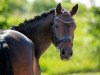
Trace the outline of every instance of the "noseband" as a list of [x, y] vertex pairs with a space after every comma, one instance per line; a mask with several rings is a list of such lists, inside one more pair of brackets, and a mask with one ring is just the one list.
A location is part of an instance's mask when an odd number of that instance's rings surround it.
[[[74, 38], [68, 35], [63, 36], [61, 39], [58, 39], [56, 36], [55, 29], [56, 27], [54, 23], [53, 24], [53, 25], [51, 29], [51, 33], [53, 33], [51, 35], [52, 41], [57, 48], [59, 48], [59, 46], [58, 46], [61, 42], [63, 45], [66, 41], [70, 41], [72, 44], [73, 39]], [[64, 21], [61, 19], [57, 17], [55, 17], [54, 20], [58, 20], [66, 24], [72, 23], [74, 20], [72, 20], [69, 22]]]

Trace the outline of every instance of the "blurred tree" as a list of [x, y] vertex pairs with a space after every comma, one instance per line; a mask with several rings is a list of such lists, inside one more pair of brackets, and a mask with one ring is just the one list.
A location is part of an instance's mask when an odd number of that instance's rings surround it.
[[94, 47], [93, 50], [94, 48], [93, 52], [94, 51], [93, 53], [95, 57], [95, 60], [97, 57], [98, 65], [99, 70], [100, 68], [100, 8], [98, 7], [94, 7], [93, 5], [92, 9], [93, 15], [92, 13], [93, 17], [90, 18], [90, 34], [92, 34], [93, 38], [92, 44], [94, 45], [91, 47]]
[[62, 2], [71, 2], [71, 0], [62, 0]]
[[9, 14], [12, 14], [17, 11], [24, 12], [25, 12], [25, 6], [26, 0], [22, 1], [24, 0], [0, 0], [0, 26], [1, 30], [4, 26], [7, 26], [7, 20], [11, 15]]
[[92, 10], [93, 14], [93, 18], [90, 19], [91, 27], [90, 32], [91, 30], [91, 34], [93, 34], [95, 38], [98, 38], [96, 39], [100, 38], [100, 34], [99, 36], [100, 30], [100, 8], [98, 7], [93, 7]]
[[24, 7], [26, 2], [27, 1], [19, 0], [15, 1], [17, 0], [0, 0], [0, 6], [1, 4], [0, 9], [0, 14], [9, 13], [10, 13], [16, 10], [23, 11], [25, 11]]
[[40, 13], [44, 11], [50, 10], [51, 8], [55, 8], [56, 4], [55, 0], [35, 0], [32, 5], [32, 11], [34, 11], [38, 13]]

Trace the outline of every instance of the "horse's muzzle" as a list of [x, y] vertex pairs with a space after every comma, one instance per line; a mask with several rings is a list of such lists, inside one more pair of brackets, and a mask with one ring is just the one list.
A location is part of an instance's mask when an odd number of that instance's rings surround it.
[[73, 53], [71, 48], [65, 48], [67, 49], [62, 49], [60, 52], [61, 61], [62, 60], [69, 60], [72, 55], [73, 55]]

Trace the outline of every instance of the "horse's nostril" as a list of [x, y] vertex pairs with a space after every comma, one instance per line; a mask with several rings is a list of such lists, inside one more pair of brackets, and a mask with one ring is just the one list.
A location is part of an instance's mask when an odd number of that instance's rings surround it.
[[64, 49], [62, 52], [62, 55], [65, 55]]

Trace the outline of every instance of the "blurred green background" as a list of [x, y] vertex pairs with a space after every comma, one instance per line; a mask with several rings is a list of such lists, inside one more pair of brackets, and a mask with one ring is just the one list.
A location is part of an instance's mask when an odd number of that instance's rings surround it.
[[[78, 13], [74, 16], [75, 22], [76, 20], [77, 27], [75, 31], [75, 35], [74, 42], [73, 51], [74, 55], [72, 57], [70, 61], [62, 61], [60, 58], [59, 51], [58, 53], [56, 49], [52, 44], [48, 49], [42, 56], [40, 60], [40, 64], [42, 73], [42, 75], [100, 75], [100, 6], [98, 7], [96, 7], [95, 1], [98, 1], [96, 0], [87, 0], [85, 1], [90, 1], [91, 5], [91, 7], [86, 7], [84, 4], [80, 3], [76, 0], [73, 1], [76, 1], [79, 5], [79, 8]], [[54, 0], [0, 0], [0, 29], [6, 29], [13, 25], [18, 25], [24, 21], [25, 19], [29, 19], [34, 18], [34, 16], [41, 14], [43, 12], [49, 11], [50, 9], [55, 8], [57, 4], [57, 0], [56, 1]], [[62, 0], [62, 6], [68, 10], [69, 10], [75, 5], [72, 1], [68, 0]]]

